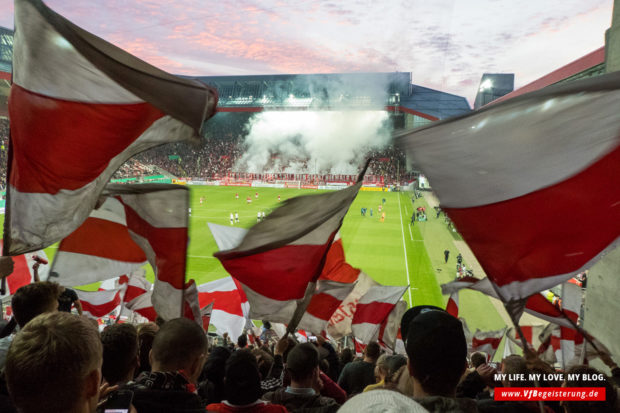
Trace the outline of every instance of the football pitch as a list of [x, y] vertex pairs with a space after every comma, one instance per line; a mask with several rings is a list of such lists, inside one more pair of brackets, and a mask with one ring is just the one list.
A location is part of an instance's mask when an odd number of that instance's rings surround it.
[[[403, 298], [411, 305], [429, 304], [444, 308], [448, 297], [441, 295], [440, 284], [453, 280], [456, 273], [456, 257], [459, 253], [455, 244], [461, 238], [455, 233], [450, 231], [445, 224], [443, 214], [438, 218], [424, 197], [411, 201], [411, 193], [360, 191], [345, 218], [340, 232], [344, 246], [347, 262], [363, 271], [381, 284], [400, 286], [411, 285]], [[317, 193], [317, 190], [235, 187], [191, 186], [191, 198], [190, 237], [187, 267], [187, 279], [193, 278], [200, 284], [227, 276], [227, 272], [213, 255], [218, 249], [207, 225], [208, 222], [223, 225], [230, 225], [230, 213], [238, 212], [240, 222], [233, 225], [249, 228], [257, 222], [257, 212], [263, 212], [267, 215], [280, 204], [277, 199], [279, 194], [282, 201], [296, 196]], [[472, 332], [477, 328], [487, 330], [503, 328], [506, 324], [487, 296], [474, 291], [460, 291], [459, 316], [466, 319]], [[412, 212], [419, 206], [426, 207], [428, 221], [410, 224]], [[381, 223], [378, 208], [381, 204], [386, 215], [385, 221]], [[53, 257], [57, 247], [53, 246], [46, 249], [49, 259]], [[444, 263], [444, 252], [447, 248], [450, 252], [448, 263]], [[366, 216], [362, 216], [361, 208], [367, 208]], [[249, 195], [253, 201], [249, 204], [245, 201]], [[152, 271], [148, 267], [147, 274], [152, 279]], [[200, 204], [200, 197], [204, 197], [204, 203]]]

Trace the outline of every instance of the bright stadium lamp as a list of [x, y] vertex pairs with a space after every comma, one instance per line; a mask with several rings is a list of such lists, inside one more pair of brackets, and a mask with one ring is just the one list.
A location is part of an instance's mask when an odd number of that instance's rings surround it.
[[493, 84], [491, 80], [489, 79], [485, 79], [480, 85], [479, 91], [482, 92], [493, 87]]

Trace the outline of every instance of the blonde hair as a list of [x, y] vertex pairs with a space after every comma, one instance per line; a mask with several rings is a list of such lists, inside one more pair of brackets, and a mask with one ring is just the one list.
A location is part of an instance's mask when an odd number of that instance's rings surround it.
[[87, 318], [64, 312], [41, 314], [27, 324], [14, 338], [7, 355], [5, 373], [9, 392], [14, 403], [20, 410], [26, 413], [45, 411], [70, 412], [75, 407], [83, 393], [85, 379], [92, 370], [100, 368], [102, 360], [102, 346], [98, 331]]

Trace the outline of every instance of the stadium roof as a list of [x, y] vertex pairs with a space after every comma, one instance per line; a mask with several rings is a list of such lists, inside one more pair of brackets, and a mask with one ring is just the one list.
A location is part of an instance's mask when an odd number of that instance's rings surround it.
[[534, 91], [559, 82], [574, 80], [581, 78], [591, 77], [603, 74], [605, 70], [605, 46], [591, 52], [572, 62], [512, 92], [507, 94], [500, 98], [488, 104], [493, 104], [530, 92]]
[[410, 72], [381, 72], [375, 73], [321, 74], [291, 74], [277, 75], [197, 77], [201, 80], [215, 87], [220, 95], [219, 107], [222, 112], [257, 112], [265, 110], [300, 110], [384, 108], [391, 111], [397, 110], [435, 120], [463, 114], [471, 110], [467, 100], [462, 97], [412, 84]]

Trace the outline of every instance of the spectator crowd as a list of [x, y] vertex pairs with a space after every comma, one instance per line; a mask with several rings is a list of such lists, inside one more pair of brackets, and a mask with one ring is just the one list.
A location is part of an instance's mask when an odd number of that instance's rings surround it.
[[[95, 323], [86, 317], [58, 310], [59, 286], [51, 282], [37, 282], [20, 288], [12, 298], [13, 315], [20, 332], [8, 334], [4, 325], [0, 342], [1, 381], [0, 386], [0, 412], [135, 412], [139, 413], [240, 412], [486, 412], [618, 412], [618, 385], [620, 369], [608, 356], [604, 360], [612, 370], [611, 378], [586, 365], [573, 367], [568, 373], [581, 373], [563, 383], [545, 377], [536, 383], [511, 379], [529, 373], [553, 373], [554, 369], [529, 353], [507, 356], [498, 368], [488, 363], [485, 355], [477, 352], [469, 357], [462, 322], [439, 308], [427, 306], [414, 307], [403, 315], [400, 326], [407, 355], [385, 354], [377, 342], [369, 342], [358, 360], [349, 348], [339, 349], [338, 345], [320, 336], [314, 341], [299, 343], [290, 336], [276, 337], [268, 322], [264, 322], [262, 338], [253, 337], [254, 344], [248, 346], [248, 337], [242, 334], [235, 344], [225, 340], [219, 345], [209, 342], [209, 337], [198, 323], [182, 318], [138, 325], [114, 324], [99, 332]], [[496, 401], [492, 395], [504, 387], [559, 387], [563, 385], [571, 388], [596, 387], [605, 389], [605, 401]], [[498, 371], [506, 375], [502, 382], [495, 379]]]

